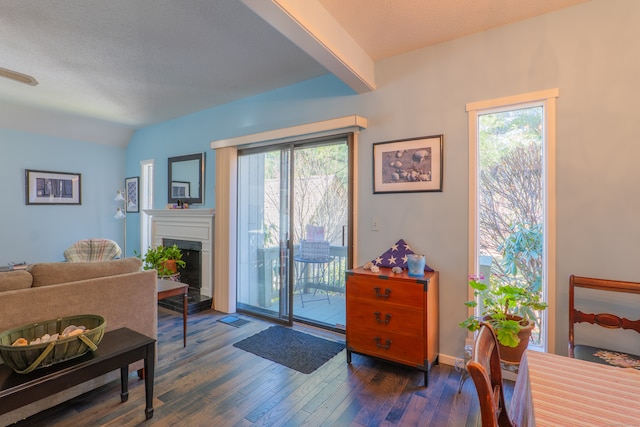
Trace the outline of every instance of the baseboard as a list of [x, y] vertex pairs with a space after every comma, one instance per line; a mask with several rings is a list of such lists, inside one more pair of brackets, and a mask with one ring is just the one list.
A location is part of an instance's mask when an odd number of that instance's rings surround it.
[[439, 354], [438, 359], [438, 363], [451, 366], [455, 366], [456, 360], [461, 358], [443, 354]]
[[[444, 354], [440, 354], [438, 358], [439, 363], [442, 364], [451, 366], [456, 367], [456, 363], [459, 359], [460, 361], [458, 366], [462, 366], [463, 361], [461, 357], [456, 357]], [[515, 382], [517, 378], [517, 372], [512, 371], [503, 369], [502, 374], [503, 380], [513, 381]], [[471, 341], [471, 346], [473, 343]]]

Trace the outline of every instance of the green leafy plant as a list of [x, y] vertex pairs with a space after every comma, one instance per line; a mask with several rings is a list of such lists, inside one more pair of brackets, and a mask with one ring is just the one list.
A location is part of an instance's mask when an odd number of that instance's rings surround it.
[[540, 293], [529, 288], [505, 284], [498, 284], [491, 286], [481, 282], [485, 277], [471, 275], [469, 279], [469, 285], [474, 291], [474, 299], [465, 303], [467, 307], [475, 308], [479, 299], [482, 303], [482, 311], [479, 316], [471, 316], [458, 325], [472, 331], [479, 330], [481, 322], [489, 323], [493, 328], [500, 343], [508, 347], [516, 347], [520, 341], [518, 334], [522, 326], [526, 326], [531, 322], [535, 322], [534, 311], [547, 309], [547, 304], [540, 301]]
[[167, 265], [167, 261], [175, 261], [176, 266], [183, 269], [186, 265], [186, 262], [182, 260], [183, 255], [181, 250], [176, 245], [170, 246], [162, 246], [162, 245], [155, 248], [149, 248], [144, 257], [136, 251], [133, 251], [137, 257], [143, 261], [143, 269], [148, 270], [153, 269], [157, 270], [159, 278], [169, 276], [176, 273]]

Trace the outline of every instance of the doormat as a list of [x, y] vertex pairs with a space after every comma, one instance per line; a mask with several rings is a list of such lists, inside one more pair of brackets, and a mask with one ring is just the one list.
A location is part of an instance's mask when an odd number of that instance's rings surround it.
[[241, 319], [235, 316], [226, 316], [226, 317], [219, 319], [218, 318], [218, 322], [224, 323], [235, 327], [239, 327], [250, 322], [249, 320]]
[[346, 347], [344, 343], [334, 342], [281, 326], [273, 326], [232, 345], [236, 347], [303, 373], [308, 374], [314, 371]]

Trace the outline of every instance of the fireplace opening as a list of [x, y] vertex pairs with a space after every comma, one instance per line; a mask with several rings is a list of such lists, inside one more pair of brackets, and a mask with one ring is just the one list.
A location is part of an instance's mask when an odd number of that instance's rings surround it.
[[[210, 309], [212, 304], [212, 298], [201, 295], [202, 283], [202, 242], [162, 238], [162, 246], [171, 246], [175, 245], [182, 250], [185, 267], [178, 270], [180, 274], [180, 282], [184, 283], [189, 285], [187, 306], [188, 314], [196, 313], [202, 311]], [[162, 299], [158, 301], [158, 305], [182, 313], [183, 311], [183, 297], [177, 296]]]
[[175, 245], [182, 250], [183, 256], [182, 260], [186, 263], [185, 267], [179, 269], [180, 277], [180, 282], [188, 284], [190, 289], [197, 289], [198, 293], [202, 287], [202, 269], [201, 267], [202, 261], [201, 257], [202, 243], [197, 241], [192, 241], [172, 239], [163, 239], [163, 246], [171, 246]]

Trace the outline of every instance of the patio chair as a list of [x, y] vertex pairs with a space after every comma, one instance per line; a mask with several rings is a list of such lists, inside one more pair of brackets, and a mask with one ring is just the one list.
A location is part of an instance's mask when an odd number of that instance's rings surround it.
[[[296, 275], [296, 279], [294, 291], [299, 290], [303, 308], [305, 302], [311, 302], [325, 299], [330, 303], [327, 274], [328, 270], [328, 265], [332, 262], [333, 258], [330, 254], [330, 243], [327, 241], [313, 241], [303, 240], [300, 242], [299, 253], [294, 256]], [[303, 294], [308, 287], [314, 287], [313, 297], [318, 291], [325, 292], [326, 298], [315, 299], [304, 301]]]

